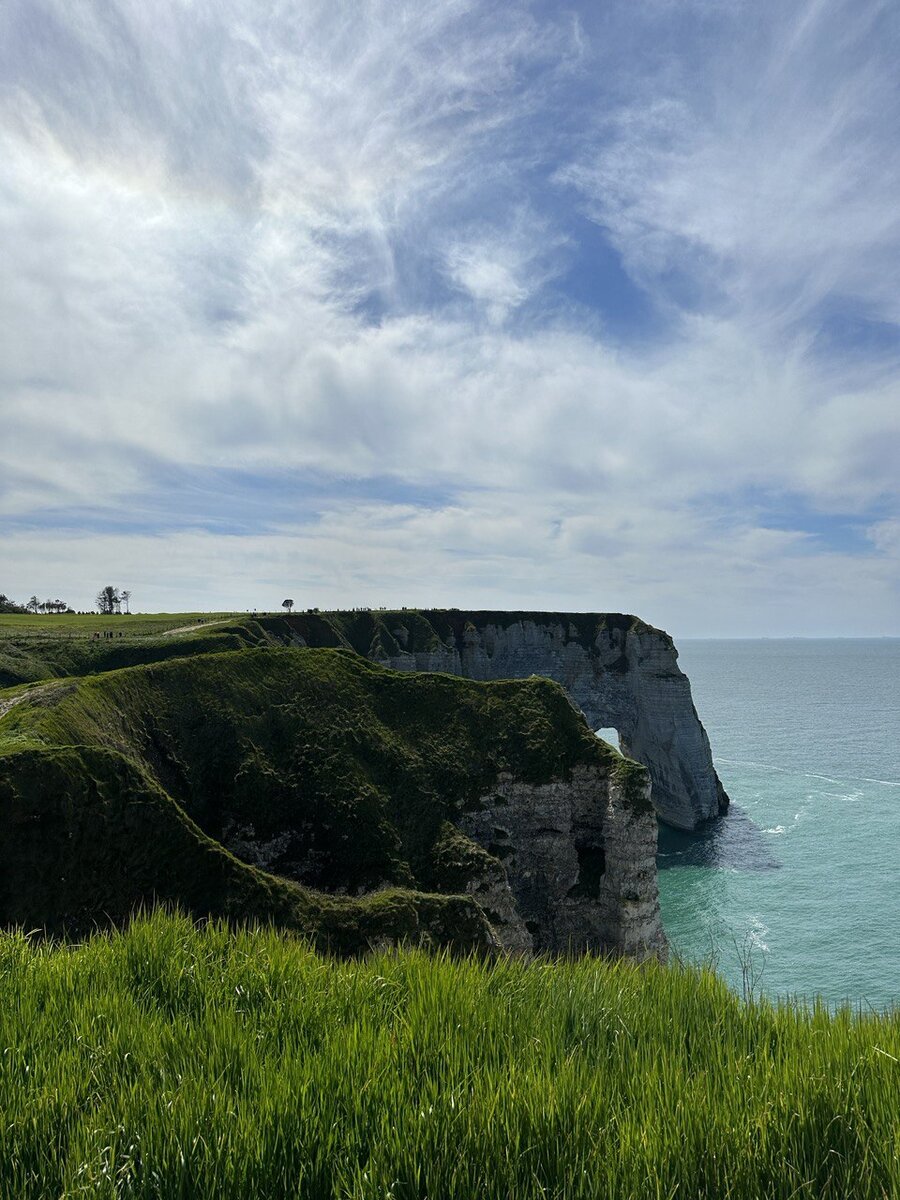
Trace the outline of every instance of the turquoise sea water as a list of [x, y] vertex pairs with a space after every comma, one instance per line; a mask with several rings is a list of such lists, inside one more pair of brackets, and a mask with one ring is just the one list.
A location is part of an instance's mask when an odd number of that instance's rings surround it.
[[659, 865], [663, 920], [671, 944], [682, 957], [693, 960], [714, 958], [718, 969], [739, 991], [746, 985], [773, 996], [821, 996], [832, 1004], [845, 1000], [878, 1008], [900, 1003], [900, 639], [679, 641], [679, 663], [690, 679], [696, 708], [709, 734], [717, 768], [732, 801], [732, 811], [700, 839], [661, 829]]

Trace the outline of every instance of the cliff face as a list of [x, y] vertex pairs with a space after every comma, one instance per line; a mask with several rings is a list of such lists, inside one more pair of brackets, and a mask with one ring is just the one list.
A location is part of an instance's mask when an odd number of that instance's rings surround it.
[[504, 863], [505, 880], [478, 881], [468, 889], [482, 905], [505, 944], [512, 949], [545, 952], [573, 952], [611, 948], [632, 958], [665, 957], [666, 945], [660, 918], [656, 870], [656, 819], [649, 801], [649, 782], [644, 772], [626, 781], [589, 766], [575, 767], [569, 779], [538, 785], [525, 783], [504, 772], [475, 812], [462, 816], [460, 828]]
[[692, 703], [689, 681], [679, 668], [671, 637], [633, 617], [616, 614], [579, 614], [524, 612], [463, 612], [456, 610], [298, 613], [290, 617], [249, 619], [199, 632], [193, 637], [109, 643], [61, 639], [41, 647], [41, 661], [24, 658], [18, 647], [0, 644], [0, 685], [61, 675], [78, 675], [186, 656], [195, 656], [277, 641], [312, 647], [347, 647], [375, 662], [403, 671], [441, 671], [483, 681], [542, 674], [561, 683], [593, 727], [616, 727], [624, 751], [648, 767], [652, 781], [653, 803], [661, 820], [688, 831], [727, 809], [728, 799], [714, 771], [708, 739]]
[[543, 679], [479, 683], [442, 674], [388, 672], [344, 649], [299, 650], [268, 645], [40, 685], [0, 717], [0, 922], [66, 929], [126, 916], [135, 905], [163, 898], [191, 911], [269, 920], [305, 931], [322, 945], [347, 951], [404, 939], [523, 952], [593, 950], [642, 957], [665, 954], [655, 872], [656, 828], [647, 772], [598, 741], [560, 688]]
[[687, 831], [727, 810], [728, 798], [714, 770], [709, 742], [692, 701], [689, 681], [677, 665], [677, 652], [668, 634], [622, 614], [585, 614], [430, 611], [357, 614], [300, 615], [289, 620], [294, 638], [314, 645], [331, 636], [384, 665], [400, 671], [440, 671], [482, 681], [543, 675], [561, 683], [593, 729], [612, 727], [618, 730], [623, 752], [647, 766], [652, 780], [652, 802], [661, 820]]

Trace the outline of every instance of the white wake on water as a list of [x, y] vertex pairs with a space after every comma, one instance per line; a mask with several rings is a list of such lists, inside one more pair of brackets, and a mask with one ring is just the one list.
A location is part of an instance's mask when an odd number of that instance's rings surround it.
[[872, 777], [852, 776], [840, 779], [817, 773], [806, 771], [796, 768], [788, 768], [773, 764], [760, 762], [752, 760], [739, 760], [716, 756], [715, 762], [729, 765], [776, 772], [806, 778], [812, 778], [828, 782], [838, 786], [847, 785], [856, 782], [872, 783], [883, 786], [900, 788], [900, 782], [880, 779]]

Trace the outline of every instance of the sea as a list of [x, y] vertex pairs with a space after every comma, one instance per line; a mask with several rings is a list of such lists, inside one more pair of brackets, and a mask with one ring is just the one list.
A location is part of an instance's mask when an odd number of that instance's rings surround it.
[[663, 921], [673, 952], [686, 961], [710, 963], [740, 994], [812, 1000], [818, 996], [831, 1007], [848, 1002], [856, 1009], [900, 1007], [900, 639], [792, 640], [678, 640], [679, 663], [690, 679], [695, 706], [709, 734], [716, 768], [731, 799], [731, 811], [697, 837], [661, 827], [658, 863]]

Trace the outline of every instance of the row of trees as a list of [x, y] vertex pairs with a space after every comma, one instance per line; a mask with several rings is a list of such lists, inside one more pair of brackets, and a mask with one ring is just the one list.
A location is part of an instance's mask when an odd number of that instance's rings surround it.
[[36, 613], [59, 613], [71, 611], [67, 603], [59, 599], [52, 600], [48, 599], [41, 601], [34, 594], [26, 604], [25, 611]]
[[121, 614], [123, 604], [127, 615], [130, 611], [129, 604], [132, 593], [127, 589], [120, 590], [111, 585], [106, 585], [97, 593], [96, 602], [98, 612], [103, 615]]
[[25, 605], [19, 604], [0, 592], [0, 613], [58, 613], [74, 611], [63, 601], [59, 599], [51, 599], [41, 600], [34, 594]]
[[[29, 613], [56, 614], [75, 611], [59, 598], [40, 600], [35, 594], [22, 606], [0, 592], [0, 613]], [[128, 589], [119, 590], [110, 584], [101, 589], [96, 598], [97, 611], [102, 615], [121, 614], [123, 605], [126, 615], [130, 613], [129, 603], [133, 593]]]

